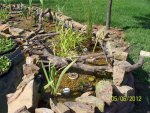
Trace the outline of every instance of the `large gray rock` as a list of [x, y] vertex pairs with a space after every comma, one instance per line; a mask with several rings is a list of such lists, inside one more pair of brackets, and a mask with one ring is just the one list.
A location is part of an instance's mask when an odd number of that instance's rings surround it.
[[14, 93], [12, 94], [7, 95], [8, 112], [9, 113], [13, 113], [20, 108], [24, 106], [25, 106], [29, 109], [36, 108], [38, 104], [38, 97], [39, 97], [38, 93], [38, 89], [37, 84], [33, 81], [35, 80], [33, 80], [29, 82], [26, 86], [21, 88]]
[[44, 108], [36, 108], [35, 111], [35, 113], [54, 113], [54, 111], [50, 110], [52, 109]]

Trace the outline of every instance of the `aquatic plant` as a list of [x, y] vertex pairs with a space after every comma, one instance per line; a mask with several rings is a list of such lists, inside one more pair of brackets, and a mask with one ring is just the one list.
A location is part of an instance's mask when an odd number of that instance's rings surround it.
[[0, 20], [3, 21], [7, 21], [8, 17], [8, 11], [4, 9], [1, 9], [0, 12]]
[[10, 38], [2, 37], [0, 37], [0, 54], [4, 53], [10, 50], [16, 46], [16, 44], [14, 40]]
[[76, 31], [73, 31], [71, 28], [67, 29], [65, 29], [62, 25], [61, 29], [59, 26], [57, 29], [60, 33], [61, 34], [57, 36], [57, 42], [56, 47], [58, 51], [54, 53], [57, 53], [58, 56], [69, 57], [77, 53], [74, 53], [73, 50], [78, 46], [76, 45], [80, 45], [86, 38], [80, 33]]
[[[74, 61], [73, 61], [61, 71], [60, 76], [58, 73], [58, 72], [55, 67], [56, 66], [51, 66], [50, 61], [49, 64], [49, 68], [47, 72], [46, 69], [43, 63], [44, 62], [41, 62], [42, 68], [47, 81], [48, 82], [47, 85], [44, 86], [44, 89], [47, 89], [49, 86], [51, 90], [51, 93], [55, 96], [56, 96], [58, 88], [59, 88], [61, 81], [64, 75], [68, 70], [76, 61], [75, 59]], [[59, 75], [58, 77], [58, 80], [57, 77], [56, 79], [57, 75]]]
[[3, 74], [9, 70], [11, 64], [11, 60], [9, 59], [5, 56], [1, 56], [0, 59], [0, 75], [2, 75]]

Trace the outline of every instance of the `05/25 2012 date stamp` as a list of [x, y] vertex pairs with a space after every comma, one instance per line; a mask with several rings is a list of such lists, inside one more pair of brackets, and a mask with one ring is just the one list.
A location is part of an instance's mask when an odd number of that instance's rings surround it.
[[112, 96], [112, 101], [125, 101], [136, 102], [134, 101], [138, 102], [141, 102], [142, 100], [142, 96]]

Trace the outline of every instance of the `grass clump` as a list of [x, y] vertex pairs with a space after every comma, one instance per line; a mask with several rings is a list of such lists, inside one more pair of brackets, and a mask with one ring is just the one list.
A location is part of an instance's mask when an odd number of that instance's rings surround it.
[[13, 39], [4, 37], [0, 37], [0, 54], [2, 54], [14, 48], [16, 45], [15, 41]]
[[57, 38], [57, 42], [55, 46], [56, 49], [55, 54], [56, 52], [58, 56], [66, 57], [70, 57], [77, 54], [76, 53], [75, 51], [74, 51], [78, 45], [82, 45], [81, 44], [86, 38], [80, 33], [72, 30], [71, 28], [67, 29], [66, 29], [62, 27], [63, 28], [58, 28], [58, 30], [60, 33], [60, 34]]
[[51, 66], [50, 61], [49, 63], [49, 67], [48, 72], [46, 69], [43, 63], [41, 61], [42, 68], [47, 81], [47, 83], [44, 87], [44, 89], [48, 89], [46, 88], [50, 87], [52, 95], [56, 96], [58, 89], [60, 85], [62, 79], [64, 75], [68, 70], [76, 61], [75, 59], [74, 61], [73, 61], [62, 70], [60, 74], [58, 72], [56, 68], [54, 67], [56, 66]]
[[8, 11], [4, 9], [1, 9], [0, 12], [0, 20], [3, 21], [7, 21], [8, 19]]
[[0, 75], [1, 75], [8, 71], [10, 67], [11, 63], [10, 59], [9, 59], [5, 56], [1, 56], [0, 59]]

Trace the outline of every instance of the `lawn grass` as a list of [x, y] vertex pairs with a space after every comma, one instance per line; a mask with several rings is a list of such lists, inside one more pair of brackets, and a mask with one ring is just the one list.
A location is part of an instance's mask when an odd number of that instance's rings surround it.
[[[123, 29], [125, 32], [125, 37], [126, 41], [130, 42], [131, 45], [133, 45], [130, 49], [129, 55], [130, 59], [134, 62], [138, 62], [137, 61], [139, 57], [140, 50], [150, 51], [150, 0], [113, 0], [112, 13], [112, 20], [111, 27], [115, 27]], [[84, 8], [87, 4], [86, 0], [45, 0], [45, 7], [49, 7], [55, 10], [57, 10], [61, 11], [66, 15], [71, 16], [74, 20], [85, 23], [86, 21]], [[101, 24], [105, 25], [106, 16], [107, 4], [107, 0], [93, 0], [92, 4], [91, 6], [93, 10], [94, 24]], [[150, 59], [147, 58], [143, 67], [143, 70], [150, 74]], [[16, 0], [17, 2], [28, 3], [28, 0]], [[36, 3], [40, 3], [39, 0], [33, 0], [35, 4]], [[139, 78], [143, 79], [143, 76]]]

